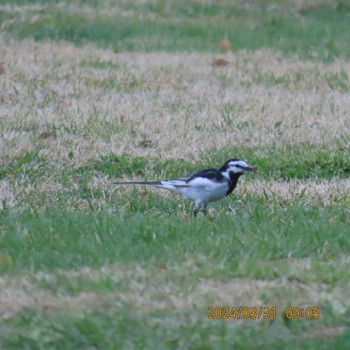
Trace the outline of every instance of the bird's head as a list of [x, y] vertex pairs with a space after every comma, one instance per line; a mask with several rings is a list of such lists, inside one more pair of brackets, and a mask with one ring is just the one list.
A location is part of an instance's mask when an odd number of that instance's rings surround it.
[[222, 166], [220, 170], [224, 172], [229, 173], [240, 174], [240, 175], [250, 171], [252, 172], [256, 172], [256, 168], [251, 167], [248, 163], [243, 160], [237, 159], [230, 159]]

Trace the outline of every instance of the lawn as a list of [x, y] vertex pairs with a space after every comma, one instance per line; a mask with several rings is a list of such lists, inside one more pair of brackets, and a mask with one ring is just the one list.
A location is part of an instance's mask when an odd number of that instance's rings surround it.
[[[0, 0], [0, 216], [0, 349], [348, 349], [350, 345], [350, 228], [350, 66], [349, 33], [350, 7], [346, 1], [309, 0], [299, 1], [175, 1], [88, 1]], [[229, 158], [243, 158], [259, 171], [241, 178], [233, 195], [210, 205], [208, 216], [193, 217], [193, 204], [167, 192], [151, 188], [113, 186], [113, 181], [175, 178], [201, 168], [218, 167]], [[225, 53], [218, 44], [224, 38], [233, 46]]]

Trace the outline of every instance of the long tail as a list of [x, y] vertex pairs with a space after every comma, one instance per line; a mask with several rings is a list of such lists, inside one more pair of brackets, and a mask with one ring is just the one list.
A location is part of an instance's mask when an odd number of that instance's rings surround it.
[[134, 181], [132, 182], [113, 182], [113, 184], [120, 185], [142, 185], [155, 186], [159, 186], [163, 184], [159, 181], [147, 182], [138, 181]]

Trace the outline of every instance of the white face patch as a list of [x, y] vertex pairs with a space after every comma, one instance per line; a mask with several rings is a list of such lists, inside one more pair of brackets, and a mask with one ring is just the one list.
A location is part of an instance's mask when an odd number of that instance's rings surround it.
[[231, 161], [229, 164], [230, 168], [235, 166], [242, 167], [249, 167], [249, 166], [245, 161], [241, 160], [236, 160], [238, 161]]
[[245, 161], [241, 160], [234, 160], [236, 161], [231, 161], [228, 165], [228, 172], [239, 173], [243, 173], [247, 171], [245, 168], [249, 168], [250, 166]]
[[228, 170], [229, 172], [238, 173], [243, 173], [244, 171], [244, 169], [236, 166], [229, 166]]

